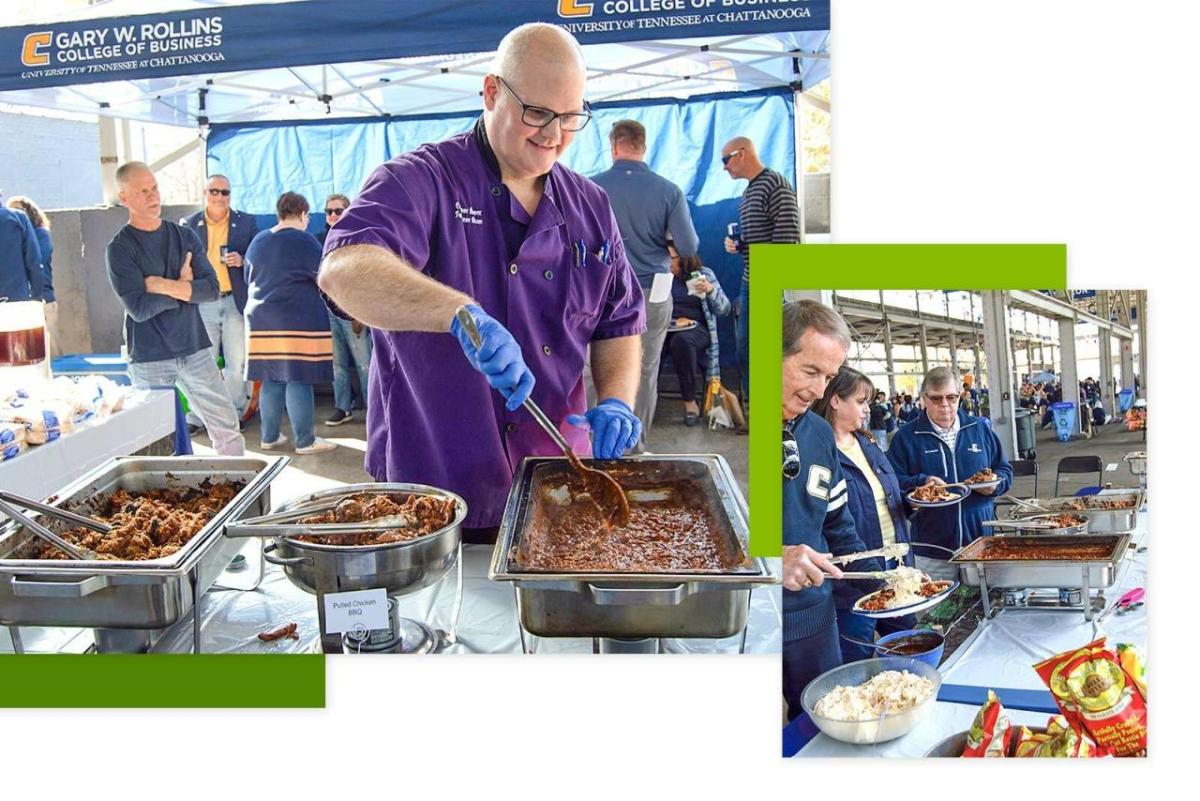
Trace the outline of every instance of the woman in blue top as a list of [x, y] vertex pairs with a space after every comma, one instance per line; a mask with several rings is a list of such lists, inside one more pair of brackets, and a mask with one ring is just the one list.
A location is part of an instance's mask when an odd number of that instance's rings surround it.
[[288, 441], [280, 430], [285, 405], [296, 442], [296, 454], [308, 454], [331, 450], [337, 445], [314, 435], [314, 384], [332, 381], [332, 339], [327, 310], [316, 283], [322, 250], [316, 238], [307, 231], [310, 204], [298, 193], [286, 192], [277, 200], [278, 225], [254, 237], [244, 257], [248, 295], [245, 311], [248, 342], [247, 346], [246, 379], [261, 381], [260, 402], [263, 450], [277, 449]]
[[[698, 381], [702, 374], [702, 356], [710, 370], [720, 365], [715, 317], [729, 315], [732, 306], [712, 270], [703, 266], [697, 256], [681, 258], [669, 244], [670, 270], [673, 276], [672, 289], [674, 325], [686, 325], [690, 320], [692, 327], [668, 333], [664, 347], [671, 355], [680, 384], [684, 408], [684, 424], [691, 427], [697, 424], [700, 410], [697, 400]], [[687, 283], [694, 273], [700, 273], [694, 285], [697, 295], [692, 295]]]
[[[885, 545], [910, 542], [899, 484], [891, 464], [864, 425], [871, 413], [873, 386], [869, 378], [857, 370], [842, 366], [812, 410], [825, 418], [832, 427], [842, 473], [847, 483], [848, 508], [860, 538], [867, 549], [878, 549]], [[861, 641], [873, 642], [876, 632], [884, 634], [913, 628], [917, 624], [913, 615], [877, 620], [854, 614], [850, 610], [862, 594], [862, 589], [847, 582], [837, 582], [834, 588], [834, 599], [839, 633]], [[840, 642], [843, 662], [867, 659], [874, 655], [872, 649], [852, 643], [843, 638]], [[914, 566], [912, 553], [903, 559], [905, 565]], [[889, 560], [886, 568], [897, 567], [896, 560]]]

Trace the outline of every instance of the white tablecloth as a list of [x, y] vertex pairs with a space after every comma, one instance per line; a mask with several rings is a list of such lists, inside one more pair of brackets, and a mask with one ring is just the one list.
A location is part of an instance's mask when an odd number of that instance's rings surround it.
[[[1034, 664], [1055, 654], [1085, 645], [1102, 634], [1094, 624], [1085, 620], [1082, 612], [1006, 609], [991, 620], [984, 622], [941, 668], [944, 683], [983, 687], [1046, 690], [1045, 685], [1033, 668]], [[978, 707], [938, 702], [934, 711], [909, 734], [891, 743], [875, 747], [844, 744], [820, 734], [804, 746], [797, 756], [922, 756], [926, 750], [950, 735], [968, 728]], [[1147, 588], [1147, 604], [1150, 599], [1147, 582], [1148, 550], [1139, 554], [1132, 548], [1120, 565], [1114, 586], [1103, 591], [1109, 605], [1129, 590], [1138, 587]], [[1121, 616], [1110, 615], [1102, 625], [1110, 643], [1123, 642], [1137, 644], [1144, 654], [1147, 643], [1147, 616], [1143, 608]], [[1049, 714], [1009, 710], [1015, 724], [1044, 726]], [[1144, 509], [1138, 514], [1138, 525], [1133, 534], [1133, 542], [1139, 546], [1148, 546], [1148, 511]]]
[[[280, 569], [269, 565], [261, 586], [254, 592], [211, 590], [201, 603], [202, 651], [208, 653], [312, 652], [319, 649], [316, 598], [293, 586]], [[493, 548], [489, 545], [466, 545], [463, 552], [463, 596], [457, 631], [458, 641], [446, 653], [520, 653], [522, 649], [513, 590], [509, 583], [488, 580], [487, 571]], [[745, 651], [749, 653], [780, 653], [781, 590], [777, 587], [753, 590]], [[398, 600], [400, 616], [417, 619], [435, 628], [450, 628], [456, 578], [453, 572], [440, 583]], [[22, 629], [22, 641], [26, 652], [82, 652], [93, 642], [90, 630]], [[737, 653], [740, 636], [717, 640], [691, 639], [664, 640], [664, 650], [677, 653]], [[533, 638], [526, 634], [526, 643], [534, 653], [591, 653], [591, 639], [559, 638]], [[192, 630], [190, 619], [174, 626], [153, 649], [159, 652], [191, 652]], [[244, 549], [250, 566], [245, 571], [224, 574], [217, 583], [245, 587], [252, 583], [258, 558], [258, 541], [252, 541]], [[296, 621], [300, 641], [284, 639], [267, 644], [257, 640], [257, 634]]]

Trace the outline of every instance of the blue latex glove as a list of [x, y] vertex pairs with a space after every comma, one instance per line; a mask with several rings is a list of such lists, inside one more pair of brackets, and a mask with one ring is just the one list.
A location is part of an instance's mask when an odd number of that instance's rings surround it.
[[583, 415], [569, 415], [567, 421], [572, 424], [590, 428], [592, 432], [592, 447], [593, 457], [597, 459], [614, 459], [619, 458], [636, 445], [640, 437], [642, 428], [641, 422], [626, 403], [616, 398], [608, 398], [589, 410]]
[[484, 375], [489, 384], [506, 398], [506, 409], [513, 411], [522, 405], [530, 395], [535, 383], [534, 376], [525, 363], [518, 343], [506, 328], [475, 304], [466, 307], [473, 317], [481, 338], [481, 347], [477, 350], [456, 316], [451, 323], [451, 332], [458, 340], [470, 363]]

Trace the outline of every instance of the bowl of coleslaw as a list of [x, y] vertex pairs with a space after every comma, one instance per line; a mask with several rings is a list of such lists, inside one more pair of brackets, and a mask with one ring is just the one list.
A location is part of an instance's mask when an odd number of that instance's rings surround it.
[[935, 667], [917, 659], [906, 657], [882, 657], [844, 664], [822, 674], [810, 682], [801, 695], [802, 708], [825, 735], [840, 741], [855, 744], [876, 744], [902, 737], [914, 729], [933, 709], [941, 683], [941, 676]]

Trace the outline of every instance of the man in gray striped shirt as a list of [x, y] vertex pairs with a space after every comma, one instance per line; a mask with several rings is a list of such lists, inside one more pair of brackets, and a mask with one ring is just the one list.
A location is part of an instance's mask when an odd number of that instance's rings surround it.
[[758, 243], [798, 243], [801, 238], [801, 225], [799, 209], [794, 189], [784, 176], [762, 164], [751, 139], [739, 136], [732, 139], [723, 147], [721, 159], [725, 170], [734, 180], [747, 179], [749, 183], [742, 196], [739, 206], [739, 239], [725, 238], [726, 252], [742, 254], [744, 267], [742, 281], [736, 304], [738, 356], [743, 402], [749, 406], [749, 299], [750, 245]]

